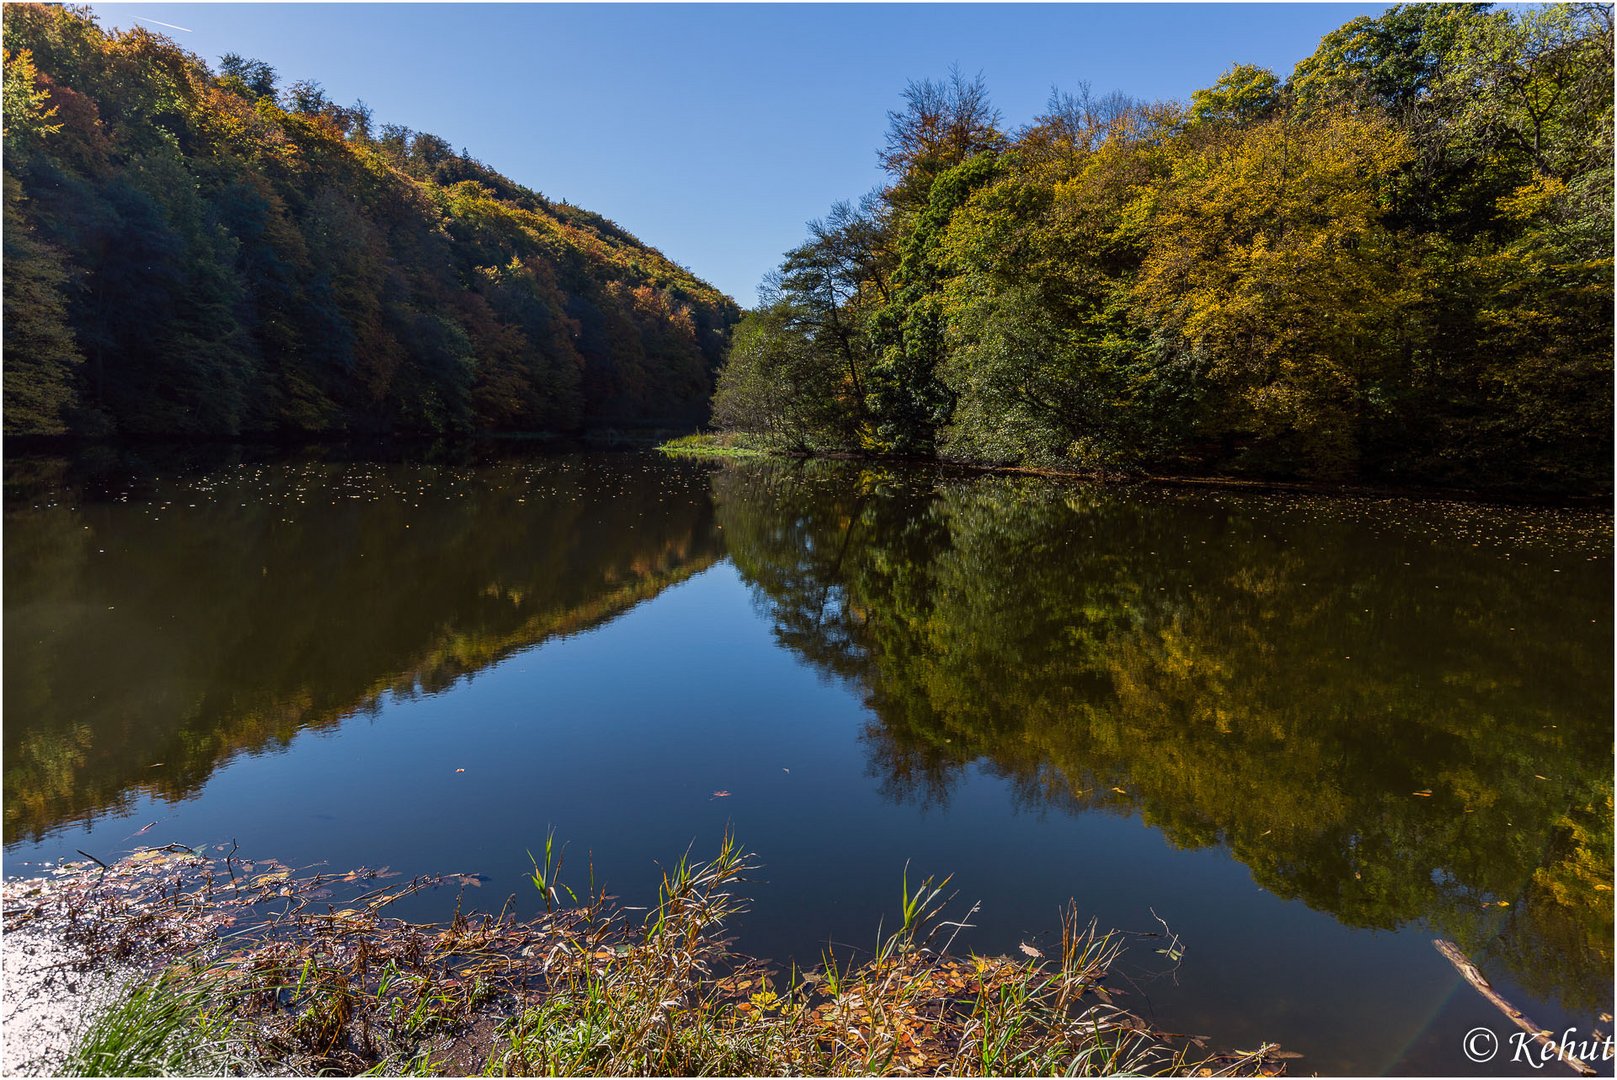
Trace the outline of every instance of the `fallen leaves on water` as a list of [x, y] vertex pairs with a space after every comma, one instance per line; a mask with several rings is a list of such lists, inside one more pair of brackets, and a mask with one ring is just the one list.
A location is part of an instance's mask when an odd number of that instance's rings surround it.
[[731, 792], [727, 790], [721, 789], [713, 792], [711, 796], [711, 799], [726, 798], [731, 796]]
[[1043, 957], [1043, 952], [1029, 944], [1021, 943], [1018, 947], [1022, 953], [1030, 958], [1039, 959]]

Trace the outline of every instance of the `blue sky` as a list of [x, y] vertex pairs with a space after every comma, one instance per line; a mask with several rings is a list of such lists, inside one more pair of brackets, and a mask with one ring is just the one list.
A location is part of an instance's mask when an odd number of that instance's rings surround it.
[[378, 120], [433, 132], [521, 183], [604, 214], [748, 305], [760, 279], [836, 199], [858, 196], [881, 183], [874, 155], [907, 80], [944, 75], [951, 64], [985, 75], [997, 104], [1013, 127], [1039, 112], [1052, 86], [1118, 90], [1146, 99], [1184, 99], [1236, 62], [1261, 64], [1285, 75], [1328, 31], [1358, 15], [1379, 13], [1386, 5], [1332, 4], [827, 5], [93, 4], [102, 24], [129, 28], [138, 17], [212, 63], [231, 51], [272, 63], [286, 83], [314, 78], [341, 104], [364, 99]]

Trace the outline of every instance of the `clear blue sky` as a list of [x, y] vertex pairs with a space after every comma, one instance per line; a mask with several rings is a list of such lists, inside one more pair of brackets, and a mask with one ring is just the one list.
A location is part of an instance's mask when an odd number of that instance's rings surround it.
[[1380, 13], [1386, 5], [1328, 4], [858, 5], [394, 5], [126, 3], [92, 5], [104, 25], [130, 27], [136, 17], [184, 27], [187, 33], [146, 22], [215, 65], [222, 54], [234, 51], [273, 64], [284, 86], [298, 79], [317, 79], [338, 103], [366, 100], [377, 119], [437, 134], [523, 184], [603, 214], [748, 305], [760, 279], [836, 199], [858, 196], [881, 182], [874, 156], [907, 80], [941, 76], [956, 61], [968, 75], [981, 70], [1008, 122], [1014, 127], [1039, 112], [1054, 85], [1068, 90], [1086, 80], [1098, 94], [1116, 89], [1145, 99], [1184, 99], [1238, 61], [1271, 67], [1284, 76], [1329, 30], [1358, 15]]

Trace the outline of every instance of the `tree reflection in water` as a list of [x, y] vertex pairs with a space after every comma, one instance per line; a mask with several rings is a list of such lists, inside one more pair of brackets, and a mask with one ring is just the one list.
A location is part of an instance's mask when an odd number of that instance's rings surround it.
[[1608, 999], [1612, 976], [1611, 584], [1606, 520], [1576, 515], [1394, 500], [1377, 502], [1090, 486], [1032, 478], [960, 478], [839, 466], [736, 463], [714, 477], [715, 500], [727, 547], [785, 644], [819, 667], [858, 684], [875, 718], [866, 733], [872, 769], [892, 798], [942, 802], [968, 765], [978, 763], [1009, 779], [1029, 804], [1136, 814], [1183, 848], [1222, 845], [1266, 888], [1361, 928], [1392, 928], [1421, 920], [1481, 958], [1505, 965], [1523, 987], [1577, 1009]]

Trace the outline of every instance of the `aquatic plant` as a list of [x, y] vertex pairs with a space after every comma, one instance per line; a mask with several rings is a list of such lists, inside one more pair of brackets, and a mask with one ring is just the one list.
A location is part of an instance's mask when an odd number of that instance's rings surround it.
[[476, 883], [471, 875], [447, 875], [373, 887], [388, 871], [298, 872], [277, 863], [171, 847], [148, 849], [112, 865], [73, 864], [46, 878], [6, 883], [6, 936], [48, 933], [68, 944], [86, 971], [117, 957], [151, 970], [88, 1025], [59, 1071], [139, 1075], [231, 1069], [334, 1073], [683, 1075], [718, 1074], [1006, 1075], [1131, 1073], [1224, 1075], [1271, 1072], [1288, 1055], [1268, 1043], [1249, 1053], [1210, 1054], [1203, 1039], [1166, 1035], [1117, 1003], [1106, 979], [1122, 943], [1068, 909], [1054, 955], [1026, 945], [1020, 957], [960, 955], [951, 947], [968, 922], [942, 919], [947, 881], [902, 882], [900, 924], [867, 955], [828, 956], [822, 969], [782, 971], [735, 951], [728, 929], [747, 906], [737, 888], [759, 864], [729, 835], [714, 858], [698, 863], [687, 852], [664, 873], [656, 905], [640, 918], [595, 887], [564, 907], [553, 836], [541, 870], [551, 909], [532, 919], [457, 911], [448, 924], [411, 923], [386, 916], [387, 906], [422, 889]]

